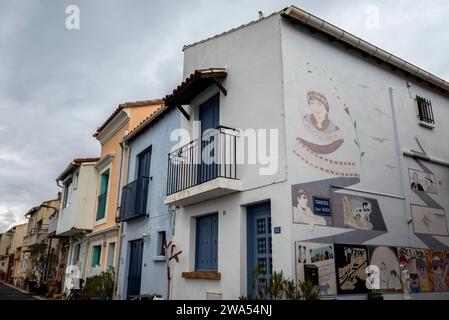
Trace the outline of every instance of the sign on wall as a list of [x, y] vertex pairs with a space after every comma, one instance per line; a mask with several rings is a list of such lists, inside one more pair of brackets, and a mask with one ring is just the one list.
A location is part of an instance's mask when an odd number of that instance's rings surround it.
[[313, 212], [318, 215], [325, 216], [331, 216], [331, 208], [330, 199], [328, 198], [318, 197], [314, 196], [313, 199]]

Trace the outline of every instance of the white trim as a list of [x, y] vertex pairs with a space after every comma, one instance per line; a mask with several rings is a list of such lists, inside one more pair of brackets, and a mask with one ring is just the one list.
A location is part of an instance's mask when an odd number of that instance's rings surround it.
[[110, 122], [98, 135], [96, 138], [102, 145], [108, 141], [121, 127], [126, 124], [129, 119], [129, 115], [127, 111], [128, 110], [122, 109]]
[[[108, 202], [110, 194], [111, 177], [112, 169], [112, 163], [108, 163], [110, 164], [102, 170], [99, 174], [99, 181], [97, 189], [97, 199], [95, 207], [94, 222], [94, 227], [104, 224], [107, 222]], [[103, 219], [97, 220], [98, 201], [98, 198], [100, 194], [101, 184], [101, 176], [107, 171], [109, 171], [108, 185], [107, 187], [106, 198], [105, 211]]]
[[115, 153], [109, 153], [101, 157], [101, 158], [95, 165], [96, 169], [99, 171], [104, 171], [105, 168], [113, 161]]
[[435, 125], [424, 121], [419, 121], [418, 124], [422, 127], [430, 129], [434, 129], [435, 127]]
[[403, 155], [406, 156], [417, 158], [421, 160], [426, 161], [444, 166], [449, 167], [449, 161], [444, 159], [439, 158], [428, 155], [421, 154], [408, 149], [403, 148], [402, 151]]

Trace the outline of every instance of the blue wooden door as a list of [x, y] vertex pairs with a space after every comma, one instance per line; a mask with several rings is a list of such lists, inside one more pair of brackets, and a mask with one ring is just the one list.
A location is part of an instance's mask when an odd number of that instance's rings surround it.
[[143, 239], [137, 239], [139, 240], [130, 241], [130, 249], [129, 262], [128, 275], [127, 300], [135, 296], [140, 294], [141, 281], [141, 277], [143, 252]]
[[[247, 282], [248, 294], [256, 298], [256, 290], [262, 286], [267, 284], [271, 278], [272, 268], [272, 249], [271, 226], [271, 215], [270, 202], [259, 204], [247, 207], [247, 269]], [[254, 273], [257, 268], [259, 272], [259, 274], [255, 280]]]
[[[219, 94], [217, 94], [199, 106], [199, 119], [201, 122], [201, 136], [202, 138], [208, 129], [215, 129], [219, 127]], [[211, 180], [217, 177], [218, 172], [218, 168], [217, 164], [212, 164], [209, 162], [204, 162], [202, 156], [201, 162], [198, 168], [198, 182], [201, 183]], [[217, 145], [216, 144], [219, 137], [215, 135], [209, 136], [208, 134], [207, 139], [201, 141], [201, 155], [206, 155], [206, 158], [212, 159], [217, 151], [218, 150], [210, 149]]]

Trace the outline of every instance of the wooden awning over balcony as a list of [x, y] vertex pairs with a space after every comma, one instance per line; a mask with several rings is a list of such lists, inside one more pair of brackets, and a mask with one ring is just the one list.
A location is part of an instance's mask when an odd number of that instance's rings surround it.
[[210, 68], [206, 69], [200, 69], [196, 70], [175, 89], [174, 89], [172, 93], [168, 95], [163, 99], [166, 106], [178, 107], [187, 118], [188, 115], [184, 114], [182, 106], [190, 104], [191, 100], [208, 87], [213, 84], [217, 85], [224, 95], [227, 95], [227, 91], [223, 86], [220, 80], [226, 78], [227, 74], [226, 68]]

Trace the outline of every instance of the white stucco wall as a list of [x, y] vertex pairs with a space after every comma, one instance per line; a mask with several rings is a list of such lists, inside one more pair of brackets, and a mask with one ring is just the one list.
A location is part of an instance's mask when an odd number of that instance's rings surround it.
[[[217, 37], [185, 49], [184, 78], [195, 69], [211, 67], [228, 67], [228, 78], [222, 83], [228, 91], [228, 97], [220, 96], [220, 124], [236, 128], [275, 128], [279, 130], [279, 169], [274, 176], [259, 176], [257, 166], [239, 167], [243, 188], [242, 192], [181, 208], [176, 213], [175, 244], [183, 253], [174, 268], [173, 299], [205, 299], [208, 292], [222, 294], [223, 299], [236, 299], [246, 292], [246, 205], [271, 200], [272, 227], [281, 226], [281, 234], [273, 234], [273, 270], [281, 270], [290, 278], [296, 279], [295, 242], [348, 233], [353, 229], [294, 224], [292, 220], [292, 185], [329, 179], [332, 175], [309, 166], [294, 153], [297, 137], [306, 134], [302, 118], [310, 112], [307, 102], [307, 95], [310, 90], [315, 90], [325, 95], [330, 106], [328, 118], [342, 131], [343, 144], [329, 155], [331, 159], [355, 163], [361, 180], [335, 193], [357, 195], [377, 200], [387, 231], [374, 236], [358, 233], [347, 240], [354, 244], [415, 247], [426, 248], [426, 244], [413, 234], [413, 225], [407, 222], [407, 208], [410, 202], [420, 202], [410, 192], [408, 178], [404, 180], [404, 171], [417, 166], [414, 162], [397, 151], [398, 147], [420, 150], [415, 140], [416, 136], [429, 155], [449, 160], [449, 148], [441, 141], [448, 141], [449, 133], [445, 128], [444, 120], [449, 118], [449, 99], [379, 65], [329, 42], [282, 19], [279, 14], [226, 35]], [[221, 280], [199, 280], [182, 278], [181, 272], [194, 271], [195, 251], [195, 216], [219, 212], [218, 259], [218, 270], [221, 274]], [[417, 125], [416, 93], [432, 100], [436, 122], [435, 130], [425, 129]], [[429, 163], [428, 167], [437, 175], [439, 192], [433, 199], [449, 211], [449, 204], [444, 196], [448, 194], [448, 168]], [[216, 88], [209, 88], [192, 103], [190, 113], [196, 115], [195, 107], [216, 92]], [[389, 93], [393, 93], [399, 136], [397, 142]], [[448, 293], [423, 293], [418, 298], [449, 298]], [[181, 118], [182, 126], [193, 131], [192, 124]], [[356, 138], [364, 153], [362, 157], [354, 141]], [[366, 295], [338, 297], [365, 299]], [[448, 237], [437, 237], [442, 242], [448, 245]], [[389, 295], [386, 297], [400, 299], [402, 295]], [[346, 106], [352, 118], [344, 111]], [[358, 123], [355, 131], [354, 120]]]
[[83, 164], [79, 166], [79, 171], [78, 184], [75, 190], [72, 190], [70, 205], [65, 208], [61, 208], [61, 211], [58, 217], [57, 234], [69, 231], [70, 229], [74, 228], [82, 230], [92, 230], [93, 226], [93, 220], [97, 198], [98, 171], [95, 167], [95, 164]]

